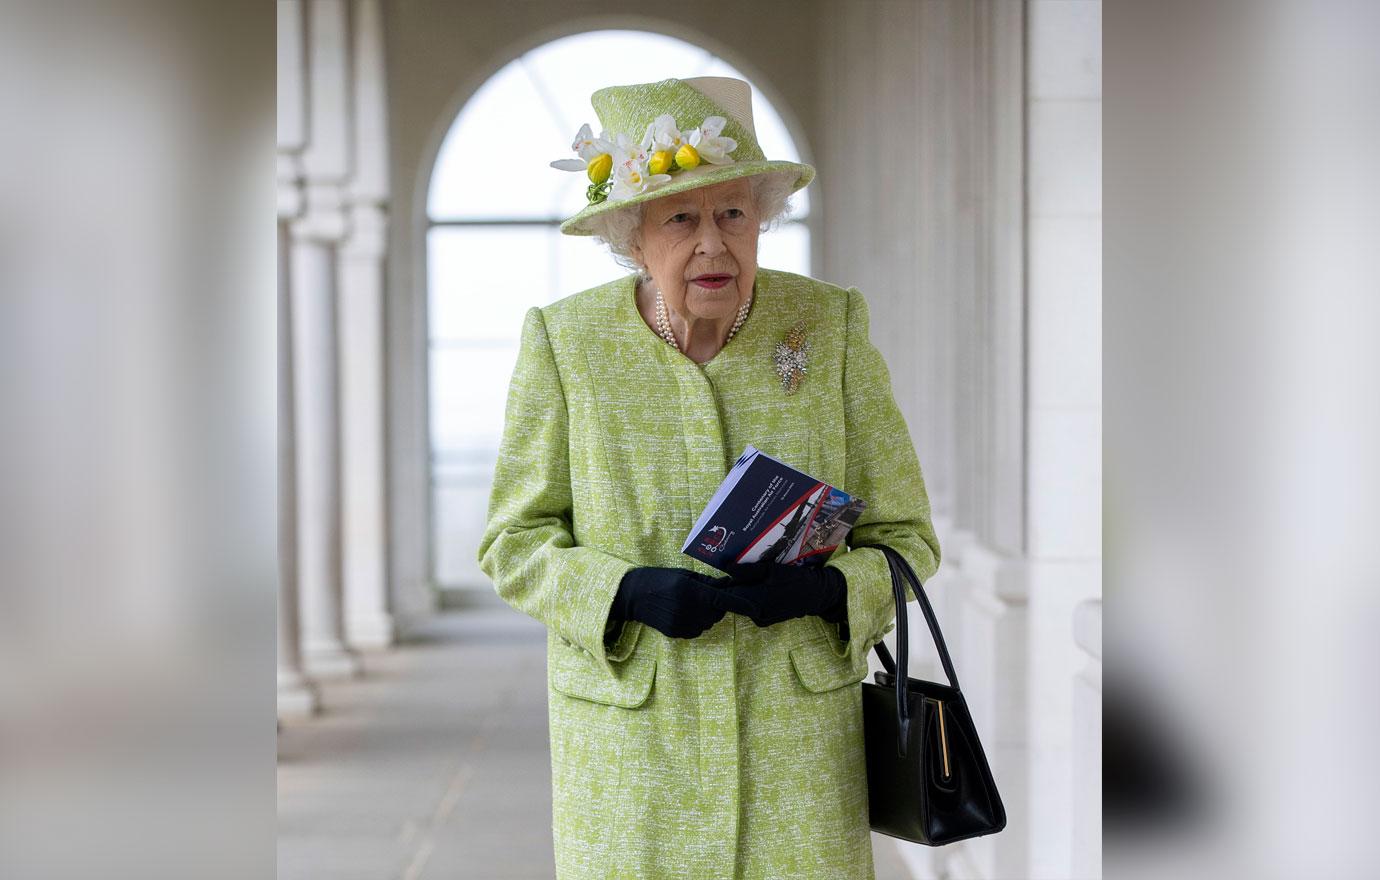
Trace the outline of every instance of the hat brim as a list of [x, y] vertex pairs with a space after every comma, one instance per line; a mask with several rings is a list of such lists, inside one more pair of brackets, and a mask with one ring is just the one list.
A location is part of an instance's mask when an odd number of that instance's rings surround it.
[[693, 189], [754, 175], [792, 170], [798, 173], [791, 192], [799, 191], [815, 178], [815, 169], [808, 164], [781, 160], [757, 160], [719, 165], [702, 165], [695, 169], [676, 174], [671, 181], [654, 190], [616, 201], [606, 200], [586, 207], [560, 225], [560, 232], [569, 235], [593, 235], [597, 230], [589, 228], [589, 221], [613, 211]]

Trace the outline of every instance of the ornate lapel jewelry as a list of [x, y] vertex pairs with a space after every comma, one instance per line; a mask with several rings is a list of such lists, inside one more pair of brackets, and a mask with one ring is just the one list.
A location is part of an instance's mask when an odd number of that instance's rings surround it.
[[807, 371], [806, 363], [810, 348], [810, 343], [805, 336], [805, 322], [802, 318], [794, 324], [786, 334], [783, 341], [777, 344], [773, 356], [785, 393], [792, 394], [797, 390], [800, 381]]

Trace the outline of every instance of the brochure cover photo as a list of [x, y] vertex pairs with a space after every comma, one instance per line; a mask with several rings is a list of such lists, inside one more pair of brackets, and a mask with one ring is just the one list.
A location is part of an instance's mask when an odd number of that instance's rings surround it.
[[843, 540], [864, 509], [866, 502], [811, 476], [749, 445], [733, 466], [689, 534], [681, 552], [722, 570], [721, 562], [749, 563], [768, 558], [784, 564], [821, 565]]

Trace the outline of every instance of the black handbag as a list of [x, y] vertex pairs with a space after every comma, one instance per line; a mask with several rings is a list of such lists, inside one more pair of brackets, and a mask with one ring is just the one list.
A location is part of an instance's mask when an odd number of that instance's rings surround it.
[[[1001, 831], [1006, 825], [1005, 811], [934, 614], [923, 587], [905, 558], [888, 545], [867, 545], [883, 551], [888, 560], [896, 605], [897, 661], [881, 641], [874, 647], [886, 670], [875, 672], [875, 682], [861, 682], [871, 829], [883, 834], [933, 847]], [[907, 678], [908, 644], [905, 584], [908, 579], [927, 621], [949, 685]]]

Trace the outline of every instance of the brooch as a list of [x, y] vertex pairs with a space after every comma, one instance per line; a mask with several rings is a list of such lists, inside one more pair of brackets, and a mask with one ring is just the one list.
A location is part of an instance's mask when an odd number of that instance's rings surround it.
[[773, 357], [785, 393], [792, 394], [797, 390], [800, 380], [807, 371], [806, 362], [811, 343], [805, 338], [805, 323], [803, 319], [796, 322], [787, 333], [783, 341], [777, 344]]

